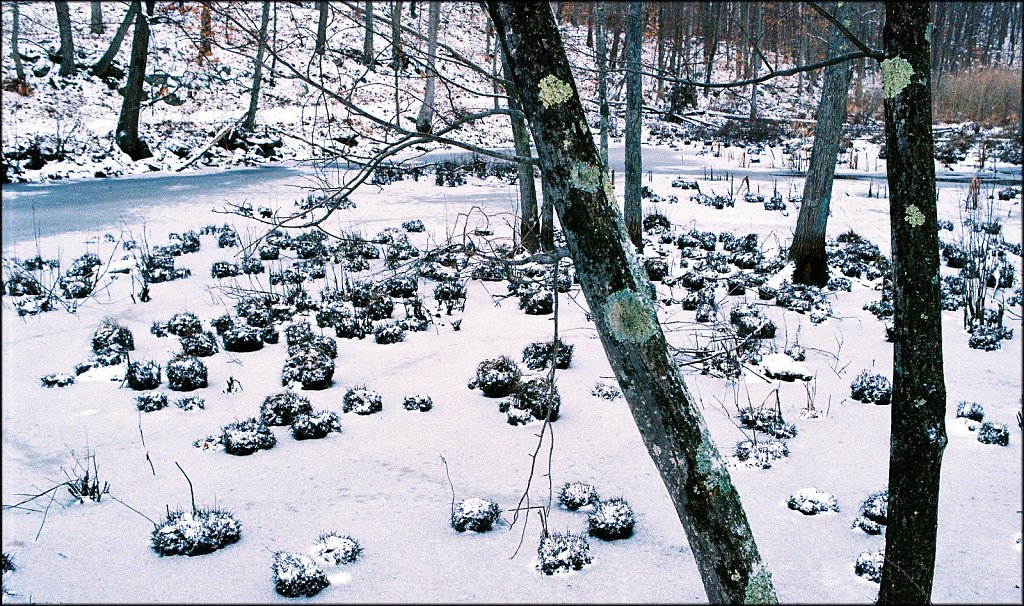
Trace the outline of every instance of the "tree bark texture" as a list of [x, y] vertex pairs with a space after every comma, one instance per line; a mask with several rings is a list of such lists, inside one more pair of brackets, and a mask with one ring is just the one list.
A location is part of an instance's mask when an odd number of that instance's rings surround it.
[[266, 47], [270, 13], [270, 0], [264, 0], [262, 9], [261, 22], [257, 44], [257, 51], [253, 68], [253, 82], [250, 94], [249, 106], [242, 126], [244, 130], [251, 131], [255, 126], [255, 119], [258, 106], [259, 95], [261, 86], [262, 68]]
[[436, 54], [440, 12], [440, 0], [432, 0], [429, 3], [428, 24], [427, 72], [426, 76], [424, 98], [416, 120], [416, 130], [421, 133], [430, 133], [432, 129], [432, 121], [434, 113], [436, 77]]
[[[519, 229], [520, 242], [525, 249], [533, 254], [540, 249], [540, 228], [538, 214], [538, 203], [533, 164], [529, 162], [519, 162], [518, 167], [518, 180], [521, 214]], [[502, 63], [508, 97], [509, 108], [513, 110], [510, 117], [516, 155], [520, 157], [528, 157], [532, 156], [529, 131], [515, 85], [511, 78], [509, 65], [503, 49], [499, 48], [494, 49], [501, 54]]]
[[884, 60], [882, 64], [886, 143], [889, 154], [887, 168], [890, 196], [890, 220], [893, 257], [894, 359], [885, 562], [878, 604], [929, 603], [934, 571], [941, 461], [947, 440], [945, 426], [946, 393], [943, 369], [939, 261], [931, 106], [930, 66], [931, 56], [929, 6], [928, 2], [886, 2], [886, 17], [883, 33]]
[[[846, 117], [848, 92], [852, 75], [852, 67], [849, 62], [826, 67], [820, 100], [817, 109], [814, 141], [804, 186], [801, 207], [789, 255], [794, 264], [793, 282], [807, 285], [824, 286], [829, 280], [825, 245], [831, 195], [842, 130]], [[834, 26], [830, 26], [828, 36], [828, 56], [835, 56], [847, 51], [846, 37]], [[848, 19], [852, 14], [852, 3], [844, 2], [830, 6], [838, 20]]]
[[60, 48], [58, 52], [61, 66], [58, 74], [62, 77], [70, 76], [75, 70], [75, 54], [72, 29], [70, 18], [69, 6], [67, 0], [55, 0], [55, 8], [60, 36]]
[[138, 3], [132, 1], [107, 50], [98, 62], [92, 67], [92, 73], [97, 77], [101, 79], [108, 77], [115, 58], [118, 53], [129, 28], [130, 27], [138, 9]]
[[603, 167], [607, 170], [608, 162], [609, 116], [609, 109], [607, 91], [607, 52], [605, 10], [605, 3], [600, 0], [596, 3], [596, 56], [598, 81], [597, 85], [600, 121], [599, 126], [600, 152]]
[[316, 40], [315, 45], [315, 54], [324, 55], [326, 51], [326, 40], [328, 13], [328, 4], [326, 0], [318, 0], [316, 3], [319, 15]]
[[25, 83], [25, 73], [19, 50], [20, 24], [20, 8], [18, 2], [12, 2], [11, 48], [11, 56], [15, 66], [17, 80], [21, 83]]
[[392, 17], [391, 22], [392, 44], [392, 65], [395, 72], [400, 71], [406, 67], [408, 61], [403, 50], [401, 34], [401, 22], [402, 0], [396, 0], [392, 2]]
[[204, 58], [212, 55], [212, 47], [213, 35], [212, 16], [210, 6], [204, 1], [201, 6], [200, 17], [200, 53], [198, 59], [200, 66], [203, 62]]
[[643, 251], [642, 211], [641, 204], [642, 172], [642, 157], [641, 146], [643, 93], [640, 69], [643, 39], [643, 2], [633, 0], [629, 5], [626, 23], [626, 110], [624, 166], [625, 178], [624, 201], [624, 212], [626, 229], [631, 241], [639, 250]]
[[90, 3], [90, 32], [93, 34], [102, 34], [105, 30], [102, 14], [102, 3], [97, 0], [92, 0]]
[[668, 350], [653, 304], [653, 288], [628, 237], [606, 173], [596, 150], [555, 21], [546, 3], [489, 2], [487, 6], [507, 56], [534, 137], [546, 189], [550, 189], [584, 295], [595, 320], [600, 339], [652, 459], [657, 466], [688, 537], [710, 601], [717, 603], [774, 602], [775, 597], [770, 575], [761, 560], [738, 495], [722, 459], [710, 437], [700, 412]]
[[123, 102], [115, 134], [115, 141], [120, 149], [136, 161], [153, 156], [147, 144], [140, 139], [138, 130], [140, 110], [144, 93], [144, 81], [146, 69], [150, 33], [147, 14], [152, 14], [154, 2], [147, 2], [147, 12], [142, 12], [139, 0], [134, 0], [132, 4], [135, 12], [135, 29], [131, 51], [131, 58]]
[[367, 0], [365, 4], [364, 15], [364, 32], [363, 55], [363, 63], [369, 67], [373, 67], [375, 62], [374, 55], [373, 39], [374, 35], [374, 23], [373, 5], [372, 1]]

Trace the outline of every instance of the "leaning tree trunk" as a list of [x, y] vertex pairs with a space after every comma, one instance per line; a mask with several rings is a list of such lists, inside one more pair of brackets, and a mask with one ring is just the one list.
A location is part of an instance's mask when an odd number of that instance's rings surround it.
[[[519, 228], [520, 243], [530, 253], [538, 252], [540, 246], [539, 235], [538, 204], [533, 164], [529, 162], [519, 162], [518, 167], [518, 182], [520, 198], [521, 216]], [[508, 99], [508, 104], [511, 111], [510, 118], [516, 156], [529, 158], [532, 154], [529, 136], [529, 131], [515, 85], [511, 78], [511, 71], [503, 49], [496, 47], [495, 52], [500, 52]]]
[[718, 603], [774, 602], [775, 595], [769, 572], [761, 560], [745, 514], [726, 467], [707, 430], [701, 414], [669, 352], [654, 308], [652, 287], [627, 236], [609, 180], [597, 152], [558, 30], [547, 3], [489, 2], [487, 6], [507, 56], [532, 131], [542, 171], [547, 177], [546, 189], [551, 189], [573, 263], [603, 346], [649, 452], [661, 474], [689, 540], [710, 601]]
[[373, 68], [374, 64], [374, 50], [373, 45], [374, 29], [373, 20], [374, 22], [373, 5], [372, 1], [367, 0], [365, 4], [364, 17], [364, 36], [362, 62], [368, 67]]
[[93, 67], [91, 71], [98, 78], [102, 79], [108, 77], [115, 58], [121, 46], [138, 8], [138, 3], [132, 1], [124, 18], [118, 28], [107, 50], [101, 58]]
[[315, 44], [315, 54], [324, 55], [326, 50], [326, 38], [328, 14], [328, 4], [326, 0], [318, 0], [316, 4], [319, 12], [317, 34]]
[[643, 37], [643, 2], [633, 0], [629, 5], [626, 23], [625, 57], [626, 69], [626, 109], [624, 173], [625, 171], [624, 206], [625, 225], [631, 242], [641, 251], [643, 250], [642, 213], [641, 205], [642, 169], [641, 137], [642, 123], [642, 78], [640, 71]]
[[596, 48], [597, 74], [598, 80], [597, 85], [600, 120], [599, 131], [600, 144], [599, 151], [603, 167], [607, 170], [608, 162], [609, 116], [609, 109], [607, 91], [607, 49], [605, 21], [605, 3], [599, 0], [596, 4]]
[[105, 30], [102, 14], [102, 3], [98, 0], [92, 0], [90, 3], [90, 32], [93, 34], [102, 34]]
[[[807, 285], [824, 286], [829, 280], [825, 247], [826, 230], [830, 206], [830, 200], [843, 125], [846, 119], [847, 99], [853, 68], [848, 62], [826, 67], [820, 101], [817, 110], [813, 147], [805, 181], [801, 206], [789, 257], [794, 263], [793, 282]], [[831, 26], [828, 35], [828, 57], [836, 56], [846, 51], [846, 38], [837, 27]], [[852, 2], [841, 2], [832, 6], [838, 19], [849, 19], [852, 14]]]
[[428, 29], [427, 72], [425, 86], [424, 98], [416, 120], [416, 130], [421, 133], [430, 133], [432, 129], [432, 121], [434, 113], [436, 73], [435, 69], [436, 63], [435, 57], [436, 53], [440, 11], [440, 0], [431, 0], [429, 4], [428, 21]]
[[153, 156], [148, 145], [140, 139], [138, 130], [140, 111], [144, 93], [144, 81], [146, 69], [150, 33], [147, 14], [152, 15], [154, 2], [148, 0], [146, 14], [141, 9], [139, 0], [134, 0], [132, 4], [136, 17], [129, 70], [123, 102], [115, 134], [115, 141], [120, 149], [136, 161]]
[[75, 54], [72, 29], [70, 18], [69, 6], [67, 0], [56, 0], [55, 5], [61, 45], [58, 53], [60, 57], [61, 66], [58, 74], [62, 77], [70, 76], [75, 70]]
[[897, 3], [887, 2], [883, 41], [886, 60], [881, 61], [886, 138], [893, 268], [894, 359], [885, 561], [878, 603], [928, 603], [931, 595], [935, 560], [941, 461], [947, 440], [945, 426], [946, 393], [943, 367], [936, 200], [931, 107], [931, 28], [928, 2]]
[[255, 119], [258, 106], [259, 93], [261, 88], [262, 66], [265, 54], [267, 31], [269, 23], [270, 9], [270, 0], [264, 0], [262, 9], [261, 22], [257, 44], [257, 51], [253, 69], [253, 79], [248, 110], [242, 124], [244, 130], [251, 131], [255, 126]]
[[12, 2], [11, 48], [11, 56], [15, 66], [16, 73], [16, 77], [19, 83], [25, 83], [25, 73], [18, 46], [20, 33], [20, 11], [19, 2]]

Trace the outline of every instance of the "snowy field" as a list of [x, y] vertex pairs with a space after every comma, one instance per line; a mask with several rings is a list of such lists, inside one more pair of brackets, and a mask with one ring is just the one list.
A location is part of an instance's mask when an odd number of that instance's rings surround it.
[[[150, 325], [189, 310], [212, 332], [211, 320], [233, 310], [238, 289], [283, 292], [267, 280], [293, 261], [263, 261], [264, 274], [212, 279], [214, 261], [240, 261], [242, 247], [219, 248], [216, 234], [201, 235], [199, 251], [174, 258], [191, 276], [151, 286], [151, 302], [139, 303], [138, 268], [123, 239], [166, 245], [170, 234], [230, 223], [246, 244], [258, 232], [254, 221], [213, 212], [235, 202], [292, 211], [312, 173], [302, 166], [266, 177], [257, 169], [189, 176], [113, 178], [91, 196], [121, 199], [125, 214], [71, 216], [41, 204], [34, 208], [43, 236], [8, 238], [9, 202], [23, 218], [32, 198], [56, 200], [78, 184], [24, 186], [4, 191], [4, 258], [61, 258], [63, 269], [86, 251], [99, 255], [99, 286], [75, 309], [20, 316], [13, 296], [3, 296], [3, 504], [12, 505], [61, 483], [79, 460], [93, 452], [108, 493], [97, 503], [76, 501], [63, 487], [3, 513], [3, 551], [13, 553], [17, 570], [4, 574], [5, 602], [285, 602], [273, 589], [273, 552], [308, 553], [323, 531], [352, 536], [364, 549], [354, 564], [322, 566], [331, 584], [310, 602], [701, 602], [706, 599], [692, 556], [670, 500], [623, 399], [593, 396], [595, 383], [615, 384], [578, 285], [559, 295], [558, 336], [575, 348], [570, 368], [554, 372], [561, 402], [559, 419], [546, 428], [531, 482], [531, 463], [543, 422], [509, 425], [496, 400], [466, 386], [481, 361], [506, 354], [521, 365], [524, 346], [553, 338], [553, 315], [527, 315], [507, 292], [508, 282], [470, 279], [479, 257], [458, 273], [467, 290], [464, 309], [448, 312], [434, 294], [438, 280], [420, 277], [417, 288], [433, 323], [395, 344], [337, 337], [308, 310], [277, 324], [282, 341], [245, 354], [220, 351], [202, 359], [208, 368], [208, 386], [189, 393], [170, 391], [166, 373], [157, 389], [139, 393], [122, 384], [124, 365], [92, 369], [66, 387], [41, 387], [40, 377], [57, 372], [75, 375], [74, 366], [90, 358], [92, 334], [105, 318], [126, 326], [135, 338], [130, 360], [167, 363], [180, 348], [177, 337], [152, 335]], [[737, 303], [752, 303], [777, 325], [776, 335], [761, 341], [762, 364], [746, 364], [738, 381], [701, 368], [692, 351], [708, 346], [717, 331], [679, 303], [690, 290], [659, 282], [660, 316], [718, 447], [723, 450], [781, 602], [871, 602], [879, 586], [853, 573], [859, 554], [882, 550], [885, 538], [852, 526], [865, 499], [886, 486], [890, 407], [852, 400], [851, 383], [864, 369], [891, 377], [893, 352], [882, 323], [862, 307], [880, 298], [879, 279], [850, 278], [852, 290], [825, 290], [831, 312], [822, 322], [758, 298], [758, 288], [727, 296], [724, 273], [715, 294], [721, 326]], [[1021, 603], [1021, 435], [1017, 420], [1022, 390], [1020, 296], [1003, 319], [1015, 334], [995, 351], [970, 349], [961, 311], [943, 311], [948, 443], [943, 460], [934, 602]], [[704, 179], [704, 168], [748, 178], [752, 193], [799, 195], [803, 179], [786, 170], [781, 148], [766, 149], [755, 167], [741, 149], [725, 149], [719, 158], [699, 142], [645, 149], [645, 183], [663, 202], [645, 201], [645, 212], [659, 211], [671, 221], [669, 244], [650, 232], [646, 256], [666, 252], [670, 279], [694, 269], [704, 250], [682, 267], [675, 239], [693, 229], [756, 235], [767, 258], [791, 239], [798, 210], [769, 211], [738, 196], [735, 206], [718, 209], [689, 200], [694, 191], [671, 186], [675, 178], [696, 179], [703, 193], [727, 195], [730, 182]], [[472, 177], [462, 187], [436, 187], [432, 176], [361, 189], [323, 227], [372, 237], [391, 226], [424, 254], [443, 242], [472, 240], [480, 251], [511, 240], [517, 187]], [[265, 396], [283, 391], [280, 374], [287, 357], [284, 328], [304, 320], [338, 347], [332, 386], [324, 390], [299, 390], [314, 406], [340, 415], [341, 431], [318, 440], [295, 440], [286, 426], [272, 427], [277, 445], [244, 457], [193, 445], [234, 420], [258, 416]], [[545, 575], [536, 569], [541, 520], [535, 510], [512, 525], [517, 505], [551, 505], [548, 529], [586, 533], [589, 508], [571, 512], [557, 502], [559, 487], [573, 480], [594, 484], [602, 498], [623, 497], [636, 513], [633, 536], [612, 542], [589, 537], [592, 561], [577, 571]], [[189, 485], [178, 464], [192, 482], [196, 506], [226, 509], [240, 521], [240, 540], [208, 555], [162, 557], [151, 548], [150, 535], [169, 510], [191, 508]], [[879, 178], [836, 179], [828, 237], [853, 229], [889, 255], [888, 199], [866, 196], [880, 187]], [[741, 406], [776, 405], [798, 432], [786, 442], [790, 454], [765, 469], [736, 459], [736, 444], [754, 433], [737, 419]], [[504, 511], [490, 533], [456, 532], [449, 522], [454, 499], [493, 499]], [[1009, 445], [983, 444], [956, 409], [961, 400], [982, 404], [985, 420], [1009, 426]], [[955, 226], [939, 235], [948, 242], [960, 237], [967, 183], [941, 182], [938, 215]], [[836, 496], [838, 510], [809, 517], [787, 507], [789, 496], [811, 486]], [[380, 393], [383, 410], [366, 416], [342, 412], [345, 391], [360, 385]], [[1006, 242], [1021, 244], [1020, 195], [1009, 201], [993, 200]], [[769, 361], [805, 371], [812, 379], [789, 382], [764, 378]], [[139, 412], [134, 398], [142, 393], [166, 393], [172, 405], [152, 412]], [[382, 280], [392, 274], [379, 259], [349, 275], [354, 280]], [[328, 263], [326, 278], [304, 282], [312, 297], [342, 276], [338, 263]], [[435, 405], [427, 413], [403, 409], [404, 396], [428, 394]], [[172, 403], [187, 394], [205, 399], [205, 409], [184, 411]], [[766, 286], [779, 286], [791, 271], [785, 267], [766, 277]], [[798, 364], [782, 352], [800, 344], [807, 358]], [[421, 219], [426, 231], [404, 232], [401, 223]], [[878, 148], [860, 140], [858, 151], [874, 159]], [[1020, 288], [1020, 249], [1010, 260]], [[404, 318], [402, 299], [395, 299], [394, 319]]]

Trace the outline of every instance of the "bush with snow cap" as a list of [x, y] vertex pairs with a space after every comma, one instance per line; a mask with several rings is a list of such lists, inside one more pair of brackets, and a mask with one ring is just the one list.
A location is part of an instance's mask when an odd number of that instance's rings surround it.
[[287, 597], [313, 597], [330, 584], [324, 572], [316, 562], [306, 555], [286, 552], [278, 552], [274, 553], [273, 568], [275, 590], [281, 595]]
[[509, 423], [515, 425], [521, 424], [522, 420], [528, 418], [512, 411], [528, 411], [534, 419], [554, 421], [558, 419], [561, 400], [557, 387], [553, 386], [548, 376], [544, 375], [534, 375], [520, 379], [513, 389], [510, 397], [498, 407], [501, 412], [509, 413]]
[[839, 508], [838, 503], [834, 495], [819, 490], [815, 487], [810, 487], [799, 490], [790, 496], [787, 502], [789, 508], [800, 512], [805, 515], [814, 515], [830, 511], [838, 512]]
[[1009, 446], [1009, 432], [1007, 424], [999, 424], [986, 421], [981, 424], [977, 434], [977, 441], [984, 444], [992, 444], [1002, 446]]
[[633, 510], [626, 500], [618, 497], [603, 501], [599, 501], [588, 519], [588, 530], [591, 535], [601, 539], [609, 541], [627, 538], [633, 534], [635, 523], [635, 515]]
[[128, 365], [126, 377], [129, 385], [132, 389], [140, 391], [154, 389], [160, 385], [161, 381], [161, 366], [155, 361], [150, 360], [148, 361], [142, 361], [132, 362]]
[[873, 402], [880, 405], [887, 405], [891, 402], [892, 387], [888, 378], [880, 374], [870, 372], [869, 370], [865, 369], [857, 376], [851, 384], [851, 397], [856, 400], [866, 403]]
[[150, 412], [162, 409], [168, 407], [168, 399], [166, 394], [162, 393], [150, 393], [137, 396], [135, 398], [137, 410], [144, 412]]
[[500, 514], [500, 509], [496, 502], [481, 498], [469, 498], [458, 503], [453, 511], [451, 518], [451, 526], [460, 533], [469, 530], [476, 532], [485, 532], [491, 529]]
[[561, 571], [579, 570], [585, 565], [591, 563], [592, 559], [589, 543], [583, 535], [566, 531], [565, 533], [554, 532], [547, 536], [542, 536], [538, 549], [539, 570], [548, 575]]
[[309, 399], [289, 390], [269, 395], [264, 398], [260, 408], [260, 419], [268, 426], [279, 426], [291, 424], [294, 418], [300, 415], [309, 415], [313, 410]]
[[264, 345], [263, 336], [263, 330], [257, 327], [239, 323], [234, 323], [231, 327], [224, 331], [222, 335], [223, 344], [225, 351], [241, 353], [246, 352], [252, 352], [262, 349]]
[[325, 354], [314, 348], [308, 348], [298, 352], [287, 360], [282, 371], [282, 385], [287, 386], [293, 382], [301, 384], [302, 389], [313, 390], [327, 389], [331, 384], [334, 372], [334, 361]]
[[382, 406], [381, 397], [379, 393], [363, 386], [351, 388], [347, 390], [343, 398], [343, 412], [347, 413], [351, 412], [360, 415], [367, 415], [382, 411]]
[[785, 441], [768, 438], [762, 438], [756, 441], [752, 440], [742, 440], [736, 444], [735, 455], [738, 460], [745, 463], [749, 466], [765, 469], [770, 469], [775, 461], [788, 456], [790, 452]]
[[599, 502], [599, 496], [595, 487], [589, 483], [578, 481], [571, 481], [565, 483], [560, 489], [558, 493], [558, 500], [568, 510], [575, 511], [584, 506]]
[[554, 341], [541, 341], [533, 342], [523, 349], [522, 356], [524, 362], [529, 369], [537, 371], [544, 370], [550, 366], [553, 356], [555, 360], [555, 366], [559, 369], [566, 369], [570, 366], [574, 350], [574, 345], [566, 344], [560, 337], [557, 341], [558, 350], [554, 357]]
[[880, 551], [874, 552], [865, 552], [860, 554], [855, 562], [854, 568], [857, 575], [865, 578], [870, 581], [878, 583], [881, 579], [885, 559], [884, 552]]
[[887, 525], [888, 494], [887, 489], [870, 494], [860, 507], [860, 515], [854, 520], [853, 527], [860, 528], [868, 534], [877, 535], [882, 532], [882, 526]]
[[403, 408], [410, 411], [416, 411], [425, 412], [431, 410], [434, 405], [430, 396], [421, 394], [411, 394], [413, 395], [406, 396], [403, 401]]
[[240, 523], [231, 512], [214, 508], [186, 512], [181, 510], [170, 512], [165, 520], [151, 532], [151, 547], [162, 556], [179, 555], [193, 556], [207, 554], [240, 540]]
[[294, 417], [291, 424], [291, 431], [293, 438], [297, 440], [318, 439], [324, 438], [331, 433], [337, 433], [341, 431], [341, 424], [339, 415], [333, 411], [319, 410], [306, 414], [299, 414]]
[[470, 389], [479, 388], [485, 396], [495, 398], [508, 396], [518, 382], [522, 372], [514, 360], [506, 356], [485, 360], [477, 366], [475, 379], [468, 384]]
[[207, 366], [195, 356], [177, 355], [165, 365], [169, 388], [175, 391], [190, 391], [207, 387]]
[[207, 357], [218, 353], [219, 349], [216, 337], [212, 332], [200, 332], [192, 335], [181, 337], [179, 341], [182, 348], [182, 352], [186, 355], [201, 357]]
[[221, 441], [225, 451], [230, 454], [242, 456], [249, 455], [259, 450], [271, 449], [276, 443], [276, 438], [267, 425], [257, 418], [253, 417], [229, 423], [222, 428]]
[[327, 532], [320, 535], [310, 553], [311, 557], [328, 565], [343, 565], [355, 562], [361, 554], [363, 549], [357, 540], [347, 535], [341, 535], [335, 532]]

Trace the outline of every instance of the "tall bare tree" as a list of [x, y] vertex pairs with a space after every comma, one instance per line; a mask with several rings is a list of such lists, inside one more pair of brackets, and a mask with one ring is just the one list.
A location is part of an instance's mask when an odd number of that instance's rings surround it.
[[362, 58], [362, 62], [369, 67], [373, 67], [375, 62], [373, 42], [374, 34], [374, 23], [373, 2], [370, 0], [365, 1], [364, 18], [364, 37]]
[[262, 69], [267, 42], [267, 32], [270, 14], [270, 0], [263, 0], [261, 23], [257, 43], [257, 51], [253, 67], [253, 83], [250, 92], [249, 106], [242, 125], [244, 130], [252, 130], [255, 126], [255, 121], [261, 85]]
[[139, 135], [139, 118], [144, 95], [144, 85], [148, 54], [150, 31], [148, 16], [152, 16], [155, 2], [151, 0], [146, 2], [146, 12], [142, 11], [139, 0], [133, 0], [135, 19], [135, 31], [133, 37], [129, 70], [122, 106], [115, 132], [115, 141], [120, 149], [136, 161], [153, 156], [149, 148]]
[[605, 4], [604, 0], [598, 0], [595, 7], [596, 15], [596, 52], [598, 101], [600, 121], [599, 126], [600, 154], [605, 170], [608, 166], [609, 110], [607, 88], [607, 47], [605, 22]]
[[93, 34], [102, 34], [105, 30], [102, 13], [102, 3], [98, 0], [92, 0], [90, 3], [90, 32]]
[[12, 16], [11, 29], [11, 45], [10, 50], [12, 59], [15, 66], [17, 80], [21, 83], [25, 83], [25, 73], [19, 49], [20, 25], [20, 3], [16, 1], [11, 3]]
[[102, 79], [111, 75], [113, 63], [127, 33], [135, 17], [138, 7], [138, 2], [132, 2], [129, 7], [111, 42], [106, 51], [99, 61], [92, 68], [92, 73], [97, 77]]
[[702, 415], [669, 351], [652, 302], [653, 289], [627, 236], [609, 181], [591, 135], [559, 31], [547, 3], [498, 2], [490, 0], [486, 4], [505, 52], [532, 131], [542, 173], [548, 176], [544, 187], [551, 190], [571, 258], [607, 357], [618, 380], [649, 453], [658, 468], [686, 533], [711, 603], [775, 602], [775, 593], [769, 572], [762, 562], [742, 506], [727, 469], [706, 428]]
[[59, 72], [60, 77], [67, 77], [74, 73], [75, 69], [75, 53], [69, 7], [67, 0], [55, 0], [55, 8], [60, 36], [60, 48], [58, 52], [61, 66]]
[[211, 7], [208, 2], [201, 2], [200, 15], [200, 52], [198, 58], [198, 62], [201, 66], [205, 58], [212, 55], [213, 43], [213, 31]]
[[947, 439], [945, 427], [946, 397], [943, 363], [937, 218], [931, 106], [931, 27], [928, 2], [886, 2], [883, 45], [886, 58], [881, 64], [886, 135], [893, 270], [893, 302], [894, 358], [885, 560], [878, 602], [882, 604], [930, 603], [936, 550], [941, 462]]
[[643, 42], [643, 2], [635, 0], [629, 3], [626, 25], [625, 54], [626, 64], [626, 83], [625, 166], [624, 212], [626, 229], [631, 241], [639, 250], [643, 251], [642, 210], [641, 205], [642, 157], [641, 144], [643, 93], [642, 88], [641, 61]]
[[[795, 283], [823, 286], [828, 282], [828, 273], [825, 243], [832, 188], [842, 131], [847, 112], [847, 100], [853, 66], [847, 62], [825, 67], [821, 95], [817, 110], [813, 147], [805, 180], [801, 205], [793, 241], [788, 255], [795, 265], [792, 278]], [[849, 45], [843, 33], [833, 23], [828, 32], [828, 56], [836, 56], [847, 51]], [[851, 2], [834, 2], [830, 7], [838, 20], [849, 20], [853, 12]]]
[[391, 23], [392, 45], [392, 66], [395, 72], [403, 70], [408, 64], [408, 60], [403, 49], [402, 38], [401, 15], [403, 4], [401, 0], [393, 0], [392, 5]]
[[315, 45], [315, 54], [324, 55], [326, 51], [326, 38], [329, 6], [327, 0], [317, 0], [316, 4], [318, 11], [318, 24]]
[[428, 36], [427, 69], [423, 102], [419, 111], [416, 123], [417, 132], [426, 133], [431, 132], [434, 112], [436, 77], [436, 57], [438, 29], [440, 20], [440, 0], [430, 0], [428, 15]]

